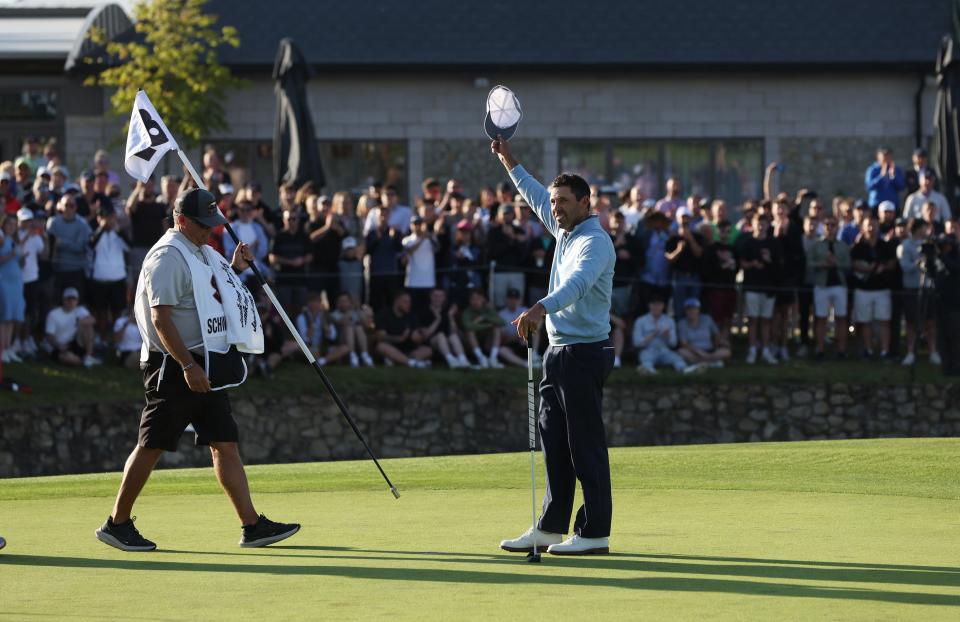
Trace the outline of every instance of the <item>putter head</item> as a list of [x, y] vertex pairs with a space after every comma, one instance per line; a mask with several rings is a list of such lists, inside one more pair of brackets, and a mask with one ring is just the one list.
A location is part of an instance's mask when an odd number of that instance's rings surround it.
[[535, 553], [531, 551], [527, 554], [526, 561], [529, 563], [541, 563], [541, 555], [539, 552]]
[[400, 494], [398, 490], [394, 485], [390, 489], [391, 492], [396, 499], [400, 499]]

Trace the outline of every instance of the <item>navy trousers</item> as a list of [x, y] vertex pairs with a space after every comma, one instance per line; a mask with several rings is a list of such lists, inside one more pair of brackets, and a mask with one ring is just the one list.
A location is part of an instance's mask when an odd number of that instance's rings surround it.
[[577, 479], [581, 484], [584, 500], [576, 515], [574, 531], [584, 538], [609, 537], [612, 514], [612, 499], [610, 473], [604, 425], [601, 417], [603, 385], [613, 367], [614, 351], [608, 339], [600, 342], [548, 347], [543, 358], [544, 376], [540, 385], [539, 427], [546, 466], [547, 482], [539, 528], [543, 531], [566, 534], [569, 530]]

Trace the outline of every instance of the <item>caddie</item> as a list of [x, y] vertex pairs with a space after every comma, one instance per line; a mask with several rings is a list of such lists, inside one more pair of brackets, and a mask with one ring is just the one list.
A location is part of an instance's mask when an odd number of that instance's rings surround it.
[[209, 445], [216, 476], [231, 502], [242, 524], [241, 547], [266, 546], [294, 535], [301, 525], [272, 522], [254, 508], [238, 446], [238, 432], [226, 390], [245, 381], [247, 369], [241, 352], [259, 353], [263, 351], [263, 330], [254, 299], [237, 276], [255, 257], [245, 243], [237, 246], [230, 264], [207, 244], [212, 227], [227, 224], [210, 191], [195, 188], [182, 193], [175, 201], [174, 224], [148, 252], [140, 271], [134, 304], [136, 319], [143, 343], [141, 354], [146, 404], [141, 417], [138, 443], [127, 460], [112, 513], [95, 534], [100, 541], [125, 551], [151, 551], [157, 546], [139, 533], [131, 517], [133, 505], [163, 452], [177, 450], [178, 440], [189, 424], [194, 428], [196, 445]]

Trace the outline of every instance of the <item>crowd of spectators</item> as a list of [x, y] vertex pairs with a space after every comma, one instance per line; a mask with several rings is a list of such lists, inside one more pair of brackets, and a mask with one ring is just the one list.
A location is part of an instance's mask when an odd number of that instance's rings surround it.
[[[680, 178], [668, 178], [664, 197], [646, 197], [639, 186], [614, 194], [593, 186], [590, 203], [611, 237], [617, 255], [610, 322], [617, 367], [635, 357], [640, 371], [654, 374], [661, 365], [686, 373], [722, 366], [732, 358], [731, 335], [746, 332], [746, 363], [776, 364], [794, 357], [848, 357], [848, 319], [856, 328], [859, 356], [915, 362], [920, 342], [926, 341], [931, 362], [938, 363], [931, 283], [922, 270], [921, 246], [933, 236], [957, 237], [957, 223], [920, 148], [907, 171], [895, 163], [890, 149], [880, 149], [864, 177], [864, 199], [842, 196], [827, 198], [805, 188], [793, 196], [772, 192], [780, 167], [772, 162], [765, 171], [763, 195], [736, 206], [694, 195], [685, 197]], [[509, 322], [546, 293], [555, 242], [510, 184], [482, 188], [476, 196], [466, 196], [461, 180], [425, 179], [411, 206], [402, 205], [398, 188], [373, 182], [365, 192], [323, 194], [312, 184], [280, 186], [278, 206], [268, 205], [257, 182], [234, 187], [214, 148], [203, 155], [203, 178], [240, 240], [248, 244], [302, 337], [323, 365], [429, 367], [435, 363], [454, 369], [525, 366], [524, 347]], [[108, 360], [132, 367], [138, 364], [140, 340], [130, 307], [143, 258], [171, 223], [175, 197], [193, 183], [188, 177], [167, 176], [139, 184], [125, 197], [105, 151], [97, 152], [90, 168], [73, 177], [62, 163], [55, 141], [42, 146], [31, 138], [17, 160], [0, 164], [0, 203], [4, 216], [0, 238], [0, 348], [5, 363], [46, 356], [66, 365], [97, 366]], [[299, 349], [249, 271], [244, 276], [260, 302], [267, 350], [254, 367], [266, 376]], [[230, 257], [235, 242], [221, 230], [214, 230], [210, 244]], [[543, 334], [535, 336], [535, 352], [542, 349]]]

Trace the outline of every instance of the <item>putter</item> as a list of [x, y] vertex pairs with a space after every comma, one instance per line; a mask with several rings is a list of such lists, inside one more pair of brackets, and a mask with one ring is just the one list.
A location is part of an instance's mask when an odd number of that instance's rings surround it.
[[[533, 331], [528, 331], [526, 336], [527, 346], [527, 367], [528, 375], [527, 386], [528, 408], [528, 433], [530, 456], [531, 478], [531, 498], [532, 524], [535, 535], [537, 521], [536, 506], [535, 465], [536, 441], [535, 392], [533, 370], [533, 358], [534, 352], [532, 342]], [[541, 563], [541, 558], [535, 538], [532, 552], [527, 554], [527, 561], [531, 563]]]

